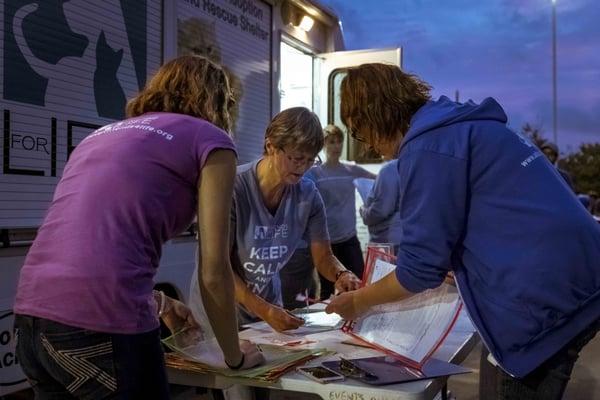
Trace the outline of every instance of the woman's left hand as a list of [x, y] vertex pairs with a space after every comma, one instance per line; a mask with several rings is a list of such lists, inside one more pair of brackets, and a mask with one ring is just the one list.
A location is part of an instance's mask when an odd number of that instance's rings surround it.
[[445, 283], [453, 286], [456, 287], [455, 274], [451, 271], [447, 273], [447, 274], [444, 281]]
[[172, 333], [180, 332], [185, 329], [187, 331], [186, 335], [191, 335], [193, 331], [197, 335], [200, 340], [202, 336], [201, 327], [194, 317], [189, 307], [183, 303], [175, 299], [165, 296], [167, 303], [161, 317], [163, 321]]
[[338, 279], [335, 283], [335, 288], [337, 292], [341, 293], [355, 290], [359, 289], [361, 284], [361, 280], [353, 273], [350, 271], [341, 274]]

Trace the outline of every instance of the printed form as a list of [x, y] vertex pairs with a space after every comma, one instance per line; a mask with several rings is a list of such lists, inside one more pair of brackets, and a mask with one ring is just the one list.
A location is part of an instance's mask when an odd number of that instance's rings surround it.
[[[422, 292], [400, 302], [392, 303], [376, 307], [364, 317], [356, 321], [352, 329], [353, 334], [367, 341], [390, 351], [419, 364], [423, 364], [429, 356], [443, 340], [450, 329], [460, 310], [461, 303], [457, 289], [453, 286], [443, 283], [440, 287]], [[373, 283], [395, 270], [395, 265], [379, 259], [375, 262], [370, 284]]]

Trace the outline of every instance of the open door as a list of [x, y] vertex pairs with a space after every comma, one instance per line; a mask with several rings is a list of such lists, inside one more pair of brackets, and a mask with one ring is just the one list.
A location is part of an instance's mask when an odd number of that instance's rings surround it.
[[[315, 71], [314, 109], [318, 112], [322, 122], [329, 124], [336, 124], [346, 132], [346, 128], [340, 119], [340, 83], [345, 76], [347, 68], [361, 64], [376, 62], [394, 64], [401, 67], [402, 54], [401, 47], [391, 49], [363, 50], [338, 52], [320, 54], [315, 59], [314, 71]], [[354, 140], [347, 135], [347, 139], [344, 143], [343, 155], [348, 160], [364, 163], [378, 162], [379, 158], [375, 155], [369, 153], [362, 143]]]

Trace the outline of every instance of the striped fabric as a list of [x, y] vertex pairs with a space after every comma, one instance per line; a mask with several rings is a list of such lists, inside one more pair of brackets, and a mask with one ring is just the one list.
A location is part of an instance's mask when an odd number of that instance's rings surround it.
[[66, 387], [69, 392], [74, 393], [78, 389], [86, 382], [91, 379], [96, 380], [102, 385], [112, 392], [116, 391], [117, 387], [116, 379], [92, 363], [89, 359], [103, 355], [112, 354], [112, 342], [107, 342], [78, 349], [66, 350], [55, 350], [52, 345], [43, 334], [41, 340], [44, 347], [48, 353], [54, 360], [54, 361], [75, 378], [73, 382]]

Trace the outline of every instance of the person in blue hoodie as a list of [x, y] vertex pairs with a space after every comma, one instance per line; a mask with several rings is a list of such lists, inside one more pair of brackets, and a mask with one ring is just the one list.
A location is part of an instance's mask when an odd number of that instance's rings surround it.
[[394, 244], [394, 251], [397, 252], [397, 243], [399, 243], [401, 232], [401, 227], [399, 221], [399, 185], [398, 164], [397, 160], [393, 160], [386, 163], [381, 169], [375, 180], [375, 182], [364, 204], [359, 210], [361, 217], [369, 232], [370, 242], [377, 243], [389, 243]]
[[516, 399], [561, 399], [580, 350], [596, 335], [600, 325], [600, 228], [564, 182], [556, 169], [530, 141], [507, 127], [507, 115], [493, 98], [486, 98], [481, 104], [453, 102], [445, 96], [432, 101], [429, 84], [395, 66], [382, 64], [365, 64], [349, 69], [341, 85], [341, 117], [355, 139], [365, 142], [385, 156], [397, 156], [400, 187], [399, 206], [402, 231], [395, 271], [372, 285], [336, 297], [326, 309], [348, 319], [356, 318], [374, 305], [401, 300], [421, 291], [439, 286], [449, 272], [453, 272], [464, 304], [485, 345], [495, 359], [497, 384], [494, 393], [485, 398]]

